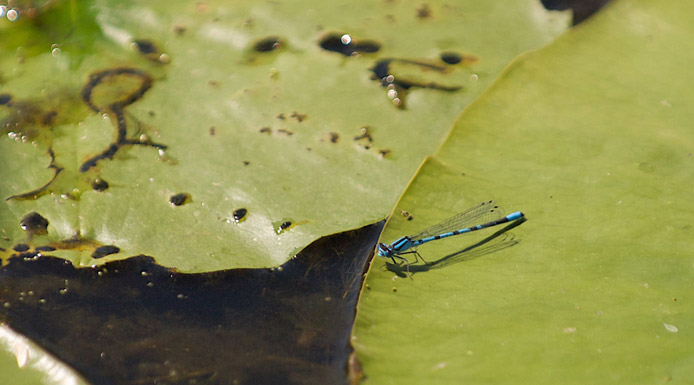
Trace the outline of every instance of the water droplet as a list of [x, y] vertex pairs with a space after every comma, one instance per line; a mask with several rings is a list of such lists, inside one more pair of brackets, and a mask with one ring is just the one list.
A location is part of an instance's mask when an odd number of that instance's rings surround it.
[[7, 12], [7, 6], [3, 5], [0, 5], [0, 17], [5, 17], [5, 16]]
[[341, 43], [345, 45], [349, 45], [351, 43], [352, 39], [350, 35], [348, 34], [343, 34], [340, 39]]
[[178, 194], [172, 195], [170, 198], [170, 203], [175, 206], [181, 206], [187, 203], [191, 200], [191, 198], [190, 194], [186, 193], [180, 193]]
[[163, 53], [158, 57], [158, 61], [163, 64], [167, 64], [170, 63], [171, 60], [170, 55], [166, 54], [168, 53]]
[[60, 48], [56, 47], [51, 50], [51, 53], [53, 57], [57, 57], [60, 56], [61, 52], [62, 52]]
[[19, 16], [19, 12], [15, 9], [9, 9], [11, 10], [7, 11], [6, 16], [9, 21], [13, 22], [17, 20]]
[[369, 126], [365, 126], [360, 129], [360, 135], [358, 135], [353, 138], [355, 141], [359, 141], [364, 140], [368, 141], [369, 143], [373, 141], [373, 139], [369, 132]]

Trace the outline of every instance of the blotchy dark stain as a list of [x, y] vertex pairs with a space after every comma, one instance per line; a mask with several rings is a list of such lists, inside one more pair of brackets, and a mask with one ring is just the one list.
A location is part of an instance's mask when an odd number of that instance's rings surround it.
[[374, 41], [353, 39], [350, 35], [342, 33], [330, 33], [323, 36], [319, 41], [319, 45], [325, 50], [339, 53], [346, 56], [353, 56], [362, 53], [373, 53], [379, 51], [382, 45]]
[[22, 243], [23, 244], [18, 244], [13, 247], [13, 250], [19, 252], [24, 252], [30, 249], [30, 246]]
[[246, 208], [239, 208], [233, 212], [233, 217], [234, 221], [238, 223], [242, 221], [245, 217], [248, 211]]
[[300, 123], [307, 119], [308, 115], [306, 114], [302, 114], [295, 111], [294, 110], [290, 116], [291, 117], [295, 119]]
[[432, 13], [430, 8], [428, 4], [422, 4], [421, 6], [416, 9], [416, 17], [422, 19], [424, 19], [432, 17]]
[[146, 39], [137, 39], [132, 42], [132, 44], [139, 54], [140, 54], [150, 61], [160, 64], [166, 64], [170, 61], [168, 55], [164, 54], [158, 46], [152, 40]]
[[460, 63], [463, 59], [463, 55], [453, 52], [443, 52], [439, 55], [441, 59], [444, 63], [452, 65]]
[[282, 45], [280, 38], [276, 36], [271, 36], [262, 39], [253, 44], [253, 49], [257, 52], [270, 52], [279, 49]]
[[47, 228], [49, 224], [49, 221], [38, 213], [33, 211], [23, 217], [20, 221], [20, 227], [27, 232], [33, 235], [42, 235], [47, 234]]
[[46, 112], [41, 116], [40, 120], [41, 124], [45, 126], [49, 126], [53, 124], [58, 114], [58, 112], [54, 110], [51, 110]]
[[91, 257], [95, 259], [101, 258], [107, 256], [107, 255], [116, 254], [120, 252], [120, 248], [117, 247], [112, 245], [105, 245], [107, 246], [102, 246], [97, 248], [92, 254]]
[[445, 74], [448, 69], [446, 67], [429, 63], [424, 61], [394, 58], [387, 58], [378, 61], [371, 69], [373, 73], [372, 78], [380, 82], [382, 86], [388, 88], [388, 97], [392, 100], [394, 105], [399, 108], [405, 108], [404, 102], [407, 90], [414, 87], [434, 89], [443, 91], [452, 92], [460, 90], [463, 86], [450, 86], [433, 82], [425, 82], [418, 80], [410, 79], [391, 73], [390, 67], [392, 63], [397, 63], [419, 67], [424, 71], [433, 71]]
[[189, 202], [191, 198], [190, 194], [186, 193], [177, 193], [179, 194], [172, 195], [169, 200], [172, 205], [176, 206], [181, 206]]
[[365, 141], [369, 143], [373, 142], [373, 138], [370, 133], [369, 130], [369, 126], [365, 126], [360, 129], [360, 134], [354, 137], [353, 140], [356, 141]]
[[88, 82], [83, 88], [81, 94], [84, 103], [97, 113], [107, 113], [115, 117], [117, 132], [117, 139], [99, 154], [85, 161], [80, 168], [80, 172], [85, 172], [98, 164], [99, 160], [112, 159], [122, 146], [129, 145], [144, 145], [159, 149], [167, 149], [166, 145], [155, 143], [148, 140], [136, 140], [127, 138], [127, 122], [124, 108], [140, 99], [152, 85], [153, 80], [150, 75], [141, 70], [133, 68], [116, 68], [97, 72], [90, 75]]
[[99, 192], [103, 192], [109, 188], [109, 186], [108, 182], [100, 178], [96, 178], [92, 183], [92, 189]]
[[185, 274], [157, 265], [151, 257], [139, 256], [94, 267], [76, 268], [66, 260], [34, 253], [14, 254], [0, 270], [0, 320], [16, 331], [28, 337], [79, 372], [89, 383], [97, 384], [343, 384], [360, 375], [360, 366], [352, 355], [349, 338], [363, 275], [383, 226], [381, 222], [361, 229], [318, 239], [283, 266], [271, 269], [237, 269], [198, 274]]
[[11, 102], [12, 96], [12, 95], [7, 93], [4, 93], [0, 94], [0, 105], [7, 105]]
[[291, 228], [293, 224], [292, 221], [288, 220], [283, 220], [277, 227], [275, 230], [275, 231], [278, 235]]
[[151, 40], [142, 39], [138, 39], [133, 41], [139, 52], [144, 55], [153, 54], [158, 52], [158, 50], [155, 45]]

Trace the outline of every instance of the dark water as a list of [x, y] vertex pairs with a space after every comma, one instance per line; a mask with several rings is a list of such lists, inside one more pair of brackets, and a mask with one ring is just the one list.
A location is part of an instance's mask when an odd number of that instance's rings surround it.
[[319, 239], [287, 263], [275, 269], [237, 269], [197, 274], [186, 274], [158, 265], [152, 257], [142, 255], [92, 268], [75, 268], [69, 261], [40, 254], [34, 249], [17, 252], [0, 271], [0, 319], [15, 330], [27, 336], [73, 367], [93, 384], [343, 384], [347, 382], [347, 363], [351, 349], [349, 339], [362, 278], [383, 224], [379, 223], [356, 230]]

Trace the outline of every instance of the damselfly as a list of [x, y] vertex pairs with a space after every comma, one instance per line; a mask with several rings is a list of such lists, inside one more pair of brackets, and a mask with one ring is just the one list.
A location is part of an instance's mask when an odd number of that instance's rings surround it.
[[523, 213], [519, 211], [504, 216], [503, 211], [496, 205], [494, 201], [488, 201], [480, 204], [426, 229], [418, 233], [412, 235], [399, 238], [389, 245], [382, 243], [377, 244], [377, 255], [384, 258], [389, 258], [396, 264], [395, 258], [402, 260], [406, 265], [409, 274], [409, 261], [401, 255], [408, 254], [414, 254], [416, 259], [421, 257], [417, 251], [416, 247], [428, 242], [452, 236], [471, 232], [518, 220], [524, 217]]

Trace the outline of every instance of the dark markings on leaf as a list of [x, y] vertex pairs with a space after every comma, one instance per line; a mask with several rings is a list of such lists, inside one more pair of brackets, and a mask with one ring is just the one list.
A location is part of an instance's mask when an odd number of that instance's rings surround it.
[[276, 36], [269, 36], [258, 41], [253, 44], [253, 49], [257, 52], [270, 52], [279, 49], [282, 45], [280, 38]]
[[353, 56], [362, 53], [374, 53], [380, 50], [382, 44], [369, 40], [363, 40], [355, 39], [344, 33], [328, 33], [321, 38], [319, 42], [320, 47], [325, 50], [339, 53], [346, 56]]
[[117, 247], [112, 245], [108, 245], [104, 246], [100, 246], [92, 253], [91, 257], [95, 259], [101, 258], [106, 256], [108, 255], [115, 254], [120, 252], [120, 248]]
[[445, 63], [451, 65], [457, 64], [461, 62], [463, 60], [463, 56], [457, 53], [453, 52], [442, 52], [440, 55], [441, 60]]
[[248, 210], [245, 208], [239, 208], [233, 212], [233, 217], [234, 221], [238, 223], [242, 221], [245, 217], [247, 214]]
[[0, 105], [7, 105], [11, 102], [12, 96], [12, 95], [7, 93], [4, 93], [0, 94]]
[[186, 193], [177, 193], [179, 194], [172, 195], [169, 200], [172, 205], [176, 206], [181, 206], [189, 202], [191, 198], [190, 194]]
[[51, 161], [48, 168], [53, 170], [54, 174], [48, 182], [41, 186], [33, 190], [23, 193], [10, 196], [5, 199], [8, 200], [13, 199], [18, 200], [34, 200], [48, 193], [49, 192], [48, 188], [58, 177], [58, 176], [64, 169], [56, 163], [55, 159], [55, 155], [51, 147], [48, 151]]
[[448, 70], [447, 67], [417, 60], [393, 58], [386, 58], [378, 61], [370, 70], [373, 72], [372, 79], [380, 82], [383, 87], [387, 88], [389, 97], [397, 108], [405, 108], [404, 100], [407, 92], [410, 88], [426, 88], [449, 92], [453, 92], [462, 89], [462, 86], [451, 86], [434, 82], [427, 82], [420, 80], [408, 78], [391, 73], [391, 63], [397, 63], [409, 66], [419, 67], [423, 72], [432, 71], [445, 74]]
[[22, 243], [20, 244], [18, 244], [13, 247], [13, 250], [19, 252], [24, 252], [29, 250], [30, 248], [30, 246], [26, 244]]
[[168, 146], [147, 140], [128, 139], [128, 124], [125, 113], [125, 108], [141, 98], [152, 85], [153, 80], [150, 75], [141, 70], [133, 68], [115, 68], [101, 71], [91, 74], [87, 83], [83, 88], [81, 94], [82, 99], [94, 112], [112, 115], [115, 119], [117, 134], [117, 139], [104, 150], [83, 163], [80, 168], [80, 172], [85, 172], [97, 165], [99, 161], [113, 159], [116, 154], [124, 145], [144, 145], [163, 150]]
[[42, 235], [47, 233], [47, 228], [49, 224], [49, 221], [38, 213], [34, 211], [22, 217], [20, 221], [20, 227], [24, 230], [30, 233], [37, 235]]
[[100, 178], [96, 178], [92, 183], [92, 189], [99, 192], [103, 192], [109, 188], [109, 186], [108, 182]]
[[133, 41], [139, 53], [146, 55], [153, 54], [158, 52], [158, 50], [156, 46], [151, 40], [143, 39], [139, 39]]

